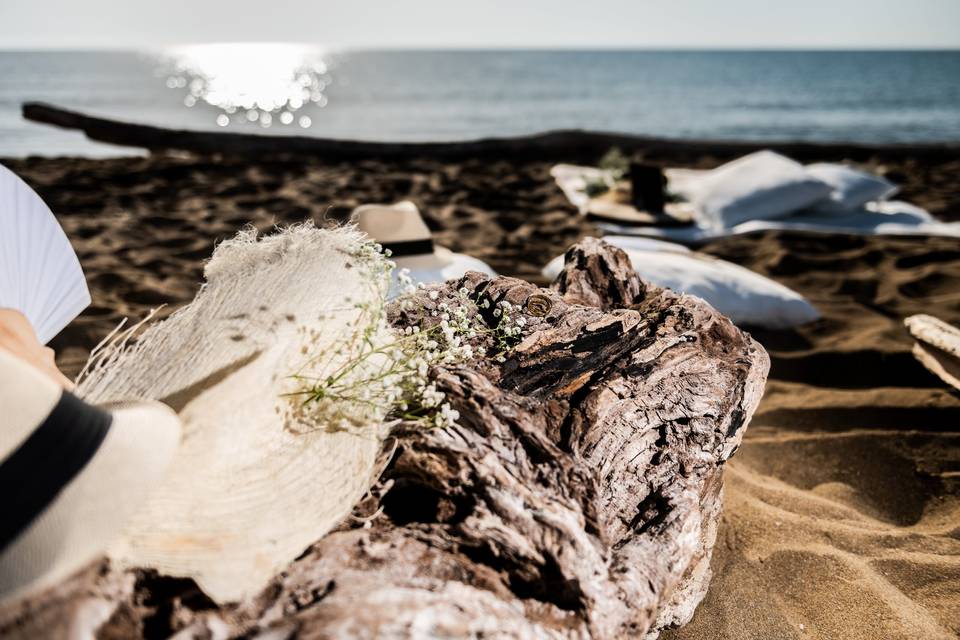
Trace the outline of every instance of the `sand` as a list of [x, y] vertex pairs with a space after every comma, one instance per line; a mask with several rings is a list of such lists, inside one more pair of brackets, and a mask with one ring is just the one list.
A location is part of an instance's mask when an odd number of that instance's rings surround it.
[[665, 638], [954, 638], [960, 631], [960, 399], [914, 361], [901, 318], [926, 311], [960, 324], [960, 245], [954, 240], [827, 237], [779, 233], [712, 243], [709, 252], [751, 267], [806, 294], [823, 313], [824, 319], [794, 332], [754, 333], [772, 354], [772, 369], [765, 396], [737, 455], [728, 466], [725, 510], [713, 564], [716, 577], [693, 622]]
[[[668, 639], [817, 638], [950, 638], [960, 633], [960, 398], [914, 361], [902, 318], [926, 312], [960, 325], [960, 243], [950, 239], [851, 237], [769, 232], [710, 243], [704, 250], [761, 272], [807, 295], [825, 316], [820, 321], [792, 332], [753, 332], [772, 354], [772, 370], [766, 394], [736, 457], [728, 465], [725, 509], [712, 565], [715, 575], [708, 595], [689, 626], [663, 634]], [[439, 243], [486, 260], [501, 273], [539, 281], [539, 268], [578, 238], [596, 231], [575, 213], [549, 177], [550, 161], [491, 160], [324, 163], [293, 158], [249, 161], [170, 156], [116, 160], [34, 159], [1, 161], [30, 182], [55, 211], [76, 248], [90, 285], [94, 305], [52, 342], [64, 370], [76, 374], [90, 349], [124, 316], [138, 318], [161, 303], [166, 314], [195, 295], [202, 268], [215, 243], [248, 223], [267, 230], [274, 224], [312, 218], [322, 223], [337, 221], [359, 203], [411, 198], [421, 207]], [[902, 194], [944, 219], [960, 218], [960, 160], [909, 156], [891, 148], [868, 161], [905, 187]], [[709, 167], [724, 159], [710, 148], [659, 154], [675, 165]], [[824, 150], [824, 161], [843, 158], [843, 149]]]

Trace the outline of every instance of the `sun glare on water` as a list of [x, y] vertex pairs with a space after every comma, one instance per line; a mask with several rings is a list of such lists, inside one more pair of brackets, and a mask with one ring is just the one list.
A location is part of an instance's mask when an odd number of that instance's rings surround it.
[[189, 108], [205, 102], [220, 112], [215, 116], [215, 123], [223, 127], [240, 123], [257, 124], [266, 128], [274, 125], [310, 127], [313, 121], [307, 114], [297, 113], [307, 106], [324, 107], [327, 103], [326, 90], [331, 81], [323, 50], [313, 46], [281, 43], [219, 43], [173, 47], [163, 53], [166, 86], [173, 90], [185, 91], [184, 104]]

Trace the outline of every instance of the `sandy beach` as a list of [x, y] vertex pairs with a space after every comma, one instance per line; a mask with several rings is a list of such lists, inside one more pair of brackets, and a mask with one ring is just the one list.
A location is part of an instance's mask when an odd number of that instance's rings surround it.
[[[712, 565], [715, 577], [691, 624], [665, 633], [664, 638], [951, 638], [960, 633], [960, 398], [914, 360], [903, 318], [925, 312], [960, 325], [960, 247], [955, 239], [851, 236], [766, 232], [711, 242], [701, 249], [759, 272], [800, 292], [821, 310], [823, 319], [794, 331], [751, 331], [771, 354], [772, 366], [766, 393], [738, 454], [726, 467], [726, 502]], [[567, 201], [548, 174], [553, 162], [591, 160], [573, 148], [552, 158], [445, 160], [422, 158], [330, 162], [294, 156], [252, 160], [170, 154], [121, 159], [35, 158], [0, 160], [32, 185], [57, 215], [85, 270], [94, 303], [51, 343], [65, 372], [76, 375], [91, 349], [125, 316], [135, 321], [162, 304], [161, 317], [192, 299], [200, 283], [203, 263], [217, 243], [248, 223], [262, 229], [306, 219], [334, 225], [359, 204], [411, 199], [420, 207], [438, 243], [487, 261], [498, 272], [544, 284], [539, 269], [579, 238], [598, 233]], [[806, 150], [804, 160], [839, 160], [854, 156], [901, 186], [901, 196], [944, 220], [960, 219], [960, 162], [955, 153], [879, 148], [871, 150], [825, 147]], [[673, 166], [712, 168], [732, 156], [729, 148], [687, 144], [646, 150], [647, 159]]]

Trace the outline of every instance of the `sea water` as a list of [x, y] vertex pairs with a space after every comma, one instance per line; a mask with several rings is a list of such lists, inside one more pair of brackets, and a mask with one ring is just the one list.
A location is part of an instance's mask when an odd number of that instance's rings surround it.
[[960, 52], [694, 51], [331, 51], [311, 45], [222, 45], [216, 44], [143, 52], [0, 52], [0, 156], [49, 155], [120, 155], [133, 151], [87, 141], [82, 134], [24, 121], [19, 111], [25, 101], [41, 101], [91, 114], [168, 127], [384, 141], [457, 140], [577, 128], [673, 138], [884, 143], [960, 142]]

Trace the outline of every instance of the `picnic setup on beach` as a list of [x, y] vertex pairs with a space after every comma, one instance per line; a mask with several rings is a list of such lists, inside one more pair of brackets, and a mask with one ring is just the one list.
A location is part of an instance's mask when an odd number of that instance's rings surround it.
[[[0, 485], [12, 498], [0, 549], [0, 637], [348, 638], [679, 638], [804, 637], [954, 637], [956, 618], [960, 380], [960, 194], [953, 179], [960, 164], [952, 151], [874, 147], [688, 143], [577, 132], [430, 145], [169, 131], [33, 104], [26, 117], [81, 129], [92, 139], [147, 147], [151, 154], [119, 159], [12, 157], [0, 165], [0, 403], [8, 419], [0, 438]], [[848, 635], [852, 619], [872, 625], [868, 634]], [[824, 597], [849, 603], [844, 611], [826, 606]]]

